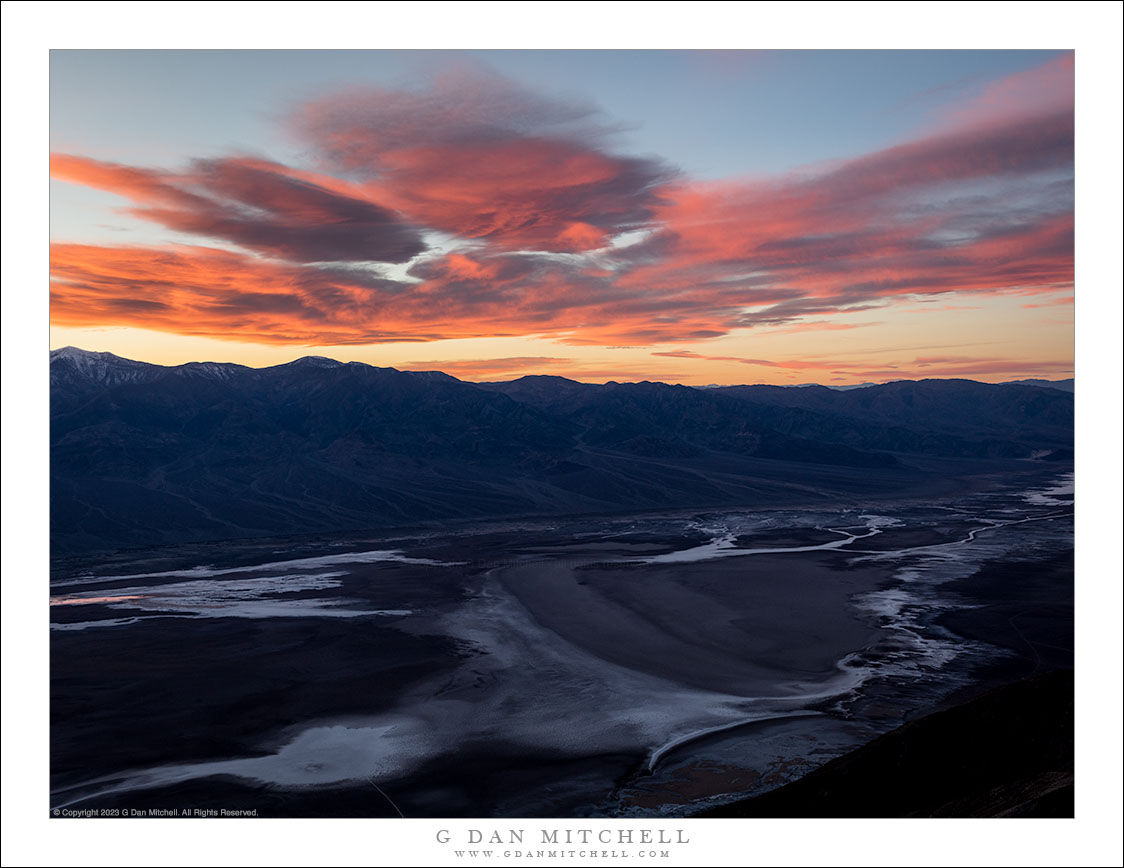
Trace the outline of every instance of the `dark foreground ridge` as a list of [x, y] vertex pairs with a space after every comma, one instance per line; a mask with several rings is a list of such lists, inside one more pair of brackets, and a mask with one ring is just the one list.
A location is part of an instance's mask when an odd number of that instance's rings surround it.
[[710, 810], [698, 816], [752, 818], [1037, 817], [1074, 817], [1074, 683], [1072, 670], [1057, 670], [995, 689], [964, 704], [912, 721], [825, 765], [797, 781], [767, 793]]
[[438, 372], [409, 372], [313, 357], [264, 369], [208, 362], [166, 367], [68, 347], [51, 352], [51, 543], [55, 554], [78, 554], [117, 548], [296, 534], [321, 534], [455, 520], [703, 508], [804, 505], [953, 494], [1000, 474], [1042, 472], [1072, 458], [1073, 395], [1058, 388], [955, 380], [902, 381], [852, 390], [742, 386], [705, 389], [651, 382], [592, 385], [554, 377], [524, 377], [508, 383], [468, 383]]

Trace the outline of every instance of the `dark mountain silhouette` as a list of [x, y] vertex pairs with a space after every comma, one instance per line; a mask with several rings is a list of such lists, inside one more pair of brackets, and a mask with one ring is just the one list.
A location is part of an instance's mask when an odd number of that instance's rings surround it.
[[51, 352], [52, 546], [59, 552], [260, 535], [321, 533], [449, 519], [720, 506], [779, 505], [946, 490], [955, 477], [1023, 467], [1030, 456], [1063, 455], [1072, 447], [1073, 396], [1056, 389], [959, 381], [906, 381], [850, 391], [742, 386], [703, 390], [661, 383], [584, 384], [556, 377], [526, 377], [507, 383], [470, 384], [440, 372], [407, 372], [315, 357], [263, 369], [209, 362], [167, 367], [69, 348]]

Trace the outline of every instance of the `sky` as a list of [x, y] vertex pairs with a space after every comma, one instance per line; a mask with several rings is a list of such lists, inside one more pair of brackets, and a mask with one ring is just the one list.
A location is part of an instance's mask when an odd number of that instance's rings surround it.
[[72, 345], [162, 364], [209, 360], [265, 366], [312, 354], [486, 381], [549, 373], [589, 382], [653, 380], [686, 383], [852, 383], [926, 377], [965, 377], [986, 381], [1073, 376], [1074, 54], [1069, 51], [647, 51], [52, 51], [50, 59], [51, 215], [51, 347]]

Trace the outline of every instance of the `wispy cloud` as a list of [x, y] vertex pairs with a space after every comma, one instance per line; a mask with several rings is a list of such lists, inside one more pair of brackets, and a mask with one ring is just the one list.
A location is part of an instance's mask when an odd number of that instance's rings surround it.
[[830, 379], [834, 381], [858, 378], [907, 378], [1009, 375], [1022, 377], [1031, 374], [1064, 374], [1073, 372], [1073, 360], [1036, 360], [1024, 358], [953, 356], [917, 356], [910, 360], [890, 363], [872, 363], [864, 360], [842, 359], [829, 359], [813, 357], [790, 359], [764, 359], [702, 354], [690, 351], [664, 351], [651, 354], [655, 356], [711, 362], [733, 362], [756, 367], [774, 368], [816, 376], [826, 373], [836, 375]]
[[475, 379], [487, 377], [520, 376], [530, 371], [537, 372], [562, 367], [572, 367], [575, 361], [569, 358], [547, 357], [517, 357], [482, 359], [470, 359], [415, 361], [401, 365], [402, 369], [413, 371], [441, 371], [454, 376]]

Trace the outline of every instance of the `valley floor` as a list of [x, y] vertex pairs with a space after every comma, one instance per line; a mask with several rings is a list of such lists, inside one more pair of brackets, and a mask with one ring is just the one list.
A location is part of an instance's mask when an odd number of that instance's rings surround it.
[[682, 816], [769, 791], [942, 704], [1039, 672], [1072, 666], [1072, 478], [1053, 473], [939, 501], [627, 517], [487, 522], [450, 531], [206, 544], [123, 554], [93, 562], [59, 561], [52, 582], [52, 808], [255, 808], [260, 816]]

